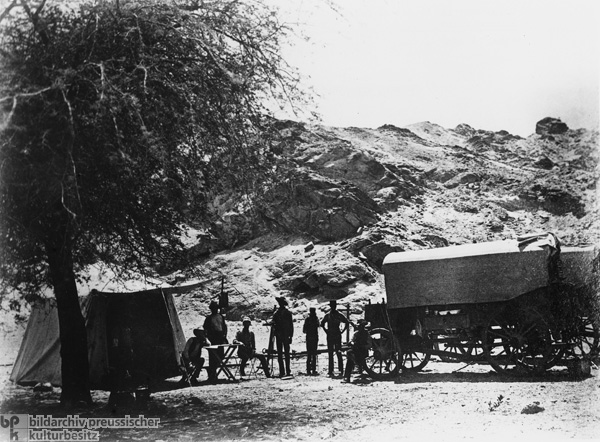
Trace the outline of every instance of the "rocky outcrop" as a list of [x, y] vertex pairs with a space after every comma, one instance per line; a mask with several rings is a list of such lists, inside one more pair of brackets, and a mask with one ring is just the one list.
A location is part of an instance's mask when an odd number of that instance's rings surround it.
[[269, 197], [262, 210], [263, 215], [272, 222], [288, 231], [309, 234], [320, 240], [333, 241], [338, 241], [354, 236], [359, 228], [376, 223], [380, 209], [375, 201], [357, 187], [351, 184], [330, 179], [305, 169], [298, 171], [284, 183], [276, 188]]
[[536, 127], [536, 134], [541, 135], [545, 135], [562, 134], [566, 133], [569, 129], [567, 125], [559, 119], [550, 117], [547, 117], [537, 122]]
[[385, 131], [393, 133], [397, 136], [404, 138], [409, 138], [422, 143], [426, 143], [426, 140], [425, 140], [410, 130], [406, 128], [402, 128], [395, 126], [391, 124], [387, 124], [380, 126], [377, 130], [381, 131]]
[[467, 124], [462, 123], [458, 125], [452, 130], [458, 134], [463, 136], [468, 139], [474, 136], [477, 132], [474, 128]]
[[364, 232], [360, 235], [343, 242], [339, 246], [380, 272], [381, 272], [383, 261], [386, 255], [392, 252], [404, 251], [405, 247], [402, 242], [403, 236], [393, 230], [376, 227]]
[[446, 129], [439, 125], [428, 121], [417, 123], [406, 126], [408, 129], [423, 139], [428, 141], [437, 145], [453, 146], [454, 145], [462, 146], [464, 144], [465, 138], [454, 131]]
[[[282, 160], [280, 171], [286, 176], [264, 199], [260, 205], [241, 213], [236, 202], [224, 197], [219, 203], [218, 217], [210, 230], [213, 237], [194, 248], [192, 256], [206, 256], [221, 248], [243, 243], [268, 231], [299, 233], [319, 241], [342, 241], [387, 223], [394, 218], [412, 221], [415, 241], [401, 244], [390, 238], [375, 239], [355, 250], [374, 268], [378, 268], [385, 253], [398, 247], [429, 247], [437, 244], [423, 239], [420, 225], [425, 224], [430, 233], [440, 232], [453, 243], [472, 240], [498, 239], [489, 232], [507, 234], [501, 226], [506, 223], [509, 229], [534, 229], [547, 227], [518, 223], [527, 217], [518, 213], [505, 220], [487, 215], [484, 210], [486, 199], [512, 212], [543, 210], [557, 217], [570, 213], [579, 219], [588, 213], [596, 176], [598, 131], [570, 130], [558, 119], [546, 118], [538, 122], [536, 131], [546, 135], [566, 131], [564, 136], [534, 135], [524, 139], [504, 131], [485, 131], [462, 123], [453, 129], [445, 129], [428, 121], [403, 128], [388, 124], [375, 129], [353, 128], [331, 128], [288, 121], [274, 122], [274, 152]], [[431, 201], [438, 201], [445, 210], [429, 208]], [[443, 213], [449, 220], [441, 222], [437, 219]], [[426, 222], [421, 219], [424, 215], [432, 218]]]
[[279, 289], [300, 293], [310, 293], [323, 296], [328, 299], [340, 299], [348, 294], [347, 287], [353, 283], [360, 280], [372, 281], [371, 271], [365, 264], [349, 253], [336, 247], [324, 246], [299, 256], [291, 257], [276, 263], [270, 269], [275, 274], [279, 274]]
[[566, 188], [562, 188], [548, 182], [540, 181], [532, 184], [523, 190], [519, 196], [521, 200], [528, 201], [533, 205], [538, 207], [552, 214], [560, 216], [570, 213], [579, 219], [586, 215], [585, 205], [580, 196], [574, 194]]
[[470, 172], [464, 172], [457, 175], [451, 179], [445, 182], [444, 185], [446, 188], [451, 189], [457, 187], [462, 184], [479, 183], [482, 179], [480, 175], [476, 173]]
[[286, 146], [283, 150], [288, 158], [298, 165], [330, 179], [352, 184], [373, 198], [383, 188], [393, 188], [395, 194], [393, 199], [386, 198], [383, 191], [378, 202], [388, 204], [388, 208], [394, 206], [397, 199], [408, 199], [420, 193], [419, 171], [414, 168], [388, 161], [372, 149], [366, 149], [358, 140], [364, 139], [370, 141], [375, 133], [380, 131], [400, 138], [404, 141], [408, 140], [421, 144], [428, 143], [408, 130], [389, 125], [385, 125], [375, 131], [357, 128], [349, 128], [335, 132], [327, 130], [319, 130], [307, 131], [302, 135], [296, 126], [293, 131], [287, 127], [282, 133], [286, 136], [279, 139], [279, 146]]
[[382, 263], [389, 253], [511, 238], [516, 235], [544, 231], [555, 231], [567, 246], [597, 243], [600, 236], [600, 215], [596, 205], [598, 174], [598, 131], [566, 129], [560, 120], [544, 119], [538, 128], [542, 132], [522, 139], [505, 131], [484, 131], [464, 124], [449, 130], [428, 122], [405, 128], [387, 125], [374, 129], [357, 128], [333, 128], [287, 121], [274, 123], [273, 154], [278, 160], [279, 183], [253, 207], [225, 195], [215, 199], [216, 214], [212, 226], [196, 238], [183, 262], [202, 262], [203, 273], [194, 277], [209, 281], [190, 298], [189, 315], [205, 310], [208, 302], [222, 288], [221, 275], [230, 289], [230, 300], [237, 310], [228, 311], [228, 319], [246, 314], [270, 318], [275, 297], [285, 294], [296, 317], [303, 317], [311, 305], [327, 312], [329, 299], [342, 299], [358, 316], [369, 301], [380, 301], [385, 295]]
[[491, 151], [496, 152], [507, 152], [511, 142], [522, 139], [519, 136], [511, 134], [504, 130], [495, 132], [480, 130], [475, 130], [464, 146], [471, 150], [479, 152]]

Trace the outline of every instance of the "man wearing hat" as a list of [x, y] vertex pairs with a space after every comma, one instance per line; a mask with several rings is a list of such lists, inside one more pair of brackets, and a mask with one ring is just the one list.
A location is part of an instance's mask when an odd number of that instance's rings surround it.
[[197, 328], [193, 330], [194, 337], [188, 339], [181, 355], [182, 362], [187, 374], [184, 374], [180, 382], [182, 384], [186, 383], [186, 380], [190, 382], [193, 386], [198, 383], [198, 377], [206, 359], [201, 357], [201, 351], [203, 347], [210, 344], [206, 339], [204, 330]]
[[236, 337], [234, 341], [235, 344], [242, 344], [238, 349], [238, 356], [240, 359], [240, 375], [245, 377], [245, 368], [249, 359], [254, 358], [258, 358], [260, 362], [266, 377], [270, 377], [270, 374], [267, 360], [265, 356], [257, 353], [256, 352], [255, 334], [250, 330], [251, 320], [247, 316], [242, 319], [243, 328], [236, 333]]
[[[288, 303], [284, 297], [276, 297], [279, 306], [272, 319], [272, 325], [277, 347], [279, 371], [279, 377], [287, 376], [291, 376], [290, 361], [290, 346], [293, 336], [293, 320], [291, 312], [287, 308]], [[285, 369], [284, 366], [284, 357], [285, 359]]]
[[307, 363], [307, 375], [317, 375], [316, 367], [318, 342], [319, 337], [318, 335], [320, 324], [319, 320], [316, 314], [316, 308], [310, 306], [309, 315], [305, 320], [303, 327], [303, 331], [306, 335]]
[[355, 366], [358, 366], [360, 373], [366, 368], [366, 359], [368, 356], [369, 349], [371, 346], [371, 339], [368, 329], [367, 331], [368, 322], [364, 319], [359, 319], [357, 325], [357, 330], [354, 334], [351, 342], [351, 348], [347, 353], [347, 362], [344, 380], [346, 382], [350, 382], [351, 373]]
[[[344, 372], [343, 361], [341, 350], [341, 341], [342, 333], [346, 330], [349, 325], [348, 319], [341, 313], [337, 309], [337, 302], [334, 300], [330, 300], [330, 312], [326, 314], [321, 322], [321, 326], [325, 331], [327, 335], [327, 342], [329, 362], [328, 373], [329, 377], [334, 375], [334, 363], [333, 358], [334, 352], [337, 356], [338, 366], [341, 376]], [[340, 329], [340, 324], [346, 324], [341, 331]]]
[[[204, 330], [208, 339], [212, 345], [227, 344], [227, 325], [224, 317], [219, 312], [219, 304], [214, 300], [210, 302], [209, 307], [212, 313], [204, 319]], [[209, 365], [208, 370], [209, 382], [216, 382], [216, 373], [219, 363], [217, 356], [211, 351], [209, 354]], [[224, 354], [223, 348], [216, 351], [218, 351], [221, 358], [223, 358]]]

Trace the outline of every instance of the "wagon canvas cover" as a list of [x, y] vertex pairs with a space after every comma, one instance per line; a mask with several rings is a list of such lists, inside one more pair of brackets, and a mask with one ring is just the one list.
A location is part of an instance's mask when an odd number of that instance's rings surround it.
[[[460, 245], [433, 249], [392, 253], [387, 255], [383, 264], [388, 308], [401, 308], [430, 305], [445, 305], [505, 301], [546, 285], [548, 281], [547, 259], [548, 251], [537, 242], [522, 243], [516, 240], [505, 240], [492, 242]], [[563, 266], [562, 274], [566, 282], [576, 284], [585, 284], [590, 282], [592, 271], [592, 261], [595, 255], [595, 247], [581, 248], [563, 247], [560, 255]]]

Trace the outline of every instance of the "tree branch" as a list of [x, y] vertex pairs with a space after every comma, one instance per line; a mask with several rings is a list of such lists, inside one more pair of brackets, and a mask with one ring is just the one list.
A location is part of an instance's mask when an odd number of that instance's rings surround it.
[[45, 3], [45, 0], [42, 0], [42, 2], [35, 12], [32, 12], [26, 0], [21, 0], [21, 4], [25, 10], [31, 21], [36, 31], [40, 36], [44, 44], [47, 44], [50, 40], [46, 31], [46, 27], [44, 23], [40, 23], [39, 17], [39, 13]]
[[5, 130], [8, 126], [11, 120], [17, 106], [18, 102], [18, 98], [22, 97], [26, 98], [34, 96], [39, 95], [47, 91], [52, 89], [52, 87], [48, 87], [38, 91], [29, 93], [23, 93], [12, 96], [0, 98], [0, 103], [7, 101], [12, 100], [13, 104], [12, 105], [11, 110], [6, 118], [5, 118], [0, 127], [0, 131]]
[[17, 6], [17, 4], [18, 0], [13, 0], [9, 6], [0, 14], [0, 22], [9, 14], [13, 7]]

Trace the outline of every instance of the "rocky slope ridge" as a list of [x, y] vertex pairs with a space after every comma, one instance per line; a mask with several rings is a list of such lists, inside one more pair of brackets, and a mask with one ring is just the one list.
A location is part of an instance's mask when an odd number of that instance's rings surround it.
[[542, 231], [556, 231], [567, 246], [598, 243], [600, 229], [597, 202], [598, 164], [598, 131], [572, 130], [558, 119], [546, 118], [539, 121], [532, 136], [523, 138], [504, 131], [494, 132], [475, 129], [464, 123], [450, 130], [427, 121], [403, 128], [388, 124], [375, 129], [326, 127], [287, 121], [278, 121], [276, 150], [287, 171], [282, 183], [268, 195], [260, 206], [248, 211], [235, 201], [222, 201], [214, 204], [220, 216], [210, 232], [191, 236], [190, 259], [196, 264], [195, 271], [169, 275], [173, 283], [193, 279], [207, 280], [206, 284], [194, 292], [178, 299], [180, 313], [190, 319], [206, 313], [208, 299], [222, 290], [228, 292], [233, 308], [229, 315], [233, 321], [245, 313], [257, 318], [272, 311], [275, 296], [286, 295], [292, 302], [292, 310], [302, 318], [310, 305], [325, 310], [329, 299], [338, 299], [358, 313], [367, 301], [380, 301], [385, 295], [380, 271], [383, 258], [390, 252], [510, 238], [519, 234]]

